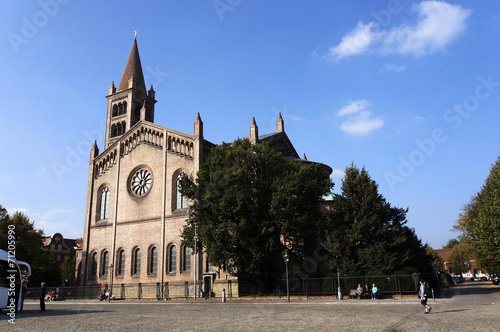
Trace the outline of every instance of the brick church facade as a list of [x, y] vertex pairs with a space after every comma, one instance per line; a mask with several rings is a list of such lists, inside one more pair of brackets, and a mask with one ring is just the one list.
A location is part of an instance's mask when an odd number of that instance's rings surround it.
[[[212, 267], [201, 252], [195, 258], [191, 249], [182, 245], [180, 235], [188, 217], [188, 201], [178, 192], [178, 180], [182, 174], [195, 175], [214, 144], [203, 138], [203, 123], [199, 114], [193, 114], [194, 126], [192, 134], [183, 133], [155, 124], [155, 92], [152, 85], [147, 91], [136, 41], [135, 39], [118, 87], [112, 83], [107, 94], [107, 117], [105, 143], [101, 152], [95, 142], [91, 150], [90, 157], [85, 222], [81, 260], [77, 261], [77, 272], [80, 285], [90, 286], [148, 284], [178, 283], [187, 285], [191, 297], [195, 278], [195, 269], [203, 292], [215, 292], [218, 280], [237, 280], [225, 272]], [[284, 130], [284, 123], [280, 114], [277, 121], [277, 132], [259, 136], [256, 122], [252, 118], [249, 139], [254, 142], [265, 141], [288, 157], [300, 159]]]

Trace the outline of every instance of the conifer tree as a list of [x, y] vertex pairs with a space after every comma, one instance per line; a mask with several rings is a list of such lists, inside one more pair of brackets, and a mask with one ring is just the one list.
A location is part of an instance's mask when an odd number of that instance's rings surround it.
[[478, 267], [490, 273], [500, 273], [500, 156], [492, 167], [489, 175], [480, 191], [475, 198], [468, 213], [468, 219], [464, 226], [471, 240], [473, 256]]
[[[377, 273], [389, 274], [399, 270], [430, 270], [430, 262], [425, 248], [412, 229], [406, 226], [406, 217], [407, 209], [392, 207], [378, 191], [378, 185], [370, 177], [364, 168], [360, 169], [353, 165], [346, 167], [345, 176], [342, 182], [341, 193], [334, 196], [332, 211], [329, 220], [329, 227], [326, 238], [326, 247], [332, 253], [332, 257], [339, 255], [341, 259], [341, 272], [350, 275], [363, 275]], [[336, 264], [332, 260], [330, 266], [334, 269]]]

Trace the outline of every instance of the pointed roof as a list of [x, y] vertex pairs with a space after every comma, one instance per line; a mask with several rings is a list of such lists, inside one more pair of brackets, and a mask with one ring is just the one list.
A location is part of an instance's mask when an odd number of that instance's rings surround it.
[[146, 94], [146, 89], [139, 53], [136, 39], [135, 38], [124, 70], [117, 90], [118, 91], [124, 90], [129, 88], [129, 84], [128, 82], [131, 77], [134, 79], [136, 88], [138, 90], [145, 94]]

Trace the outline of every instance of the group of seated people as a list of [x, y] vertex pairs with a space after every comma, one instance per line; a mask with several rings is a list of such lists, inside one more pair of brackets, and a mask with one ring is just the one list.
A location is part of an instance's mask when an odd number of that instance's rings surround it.
[[111, 294], [110, 290], [106, 290], [106, 291], [103, 290], [100, 295], [98, 299], [100, 300], [98, 301], [102, 301], [108, 299], [111, 295]]
[[45, 300], [46, 302], [53, 301], [57, 298], [56, 293], [55, 291], [51, 291], [53, 292], [48, 292], [46, 296], [45, 295]]
[[361, 298], [375, 300], [378, 298], [378, 289], [375, 284], [372, 284], [371, 290], [367, 284], [364, 288], [359, 283], [358, 286], [356, 290], [356, 299], [363, 299]]

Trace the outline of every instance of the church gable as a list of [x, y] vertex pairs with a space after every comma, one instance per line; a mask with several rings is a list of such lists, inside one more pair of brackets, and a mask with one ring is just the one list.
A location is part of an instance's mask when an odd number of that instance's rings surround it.
[[299, 156], [291, 142], [285, 132], [277, 132], [270, 134], [259, 136], [259, 141], [269, 144], [270, 147], [276, 151], [280, 152], [286, 157], [294, 159], [299, 159]]

